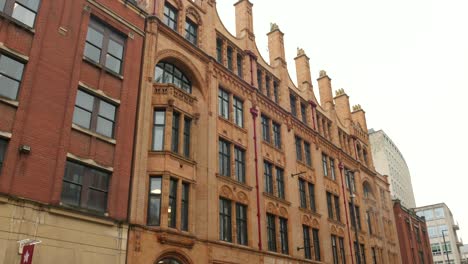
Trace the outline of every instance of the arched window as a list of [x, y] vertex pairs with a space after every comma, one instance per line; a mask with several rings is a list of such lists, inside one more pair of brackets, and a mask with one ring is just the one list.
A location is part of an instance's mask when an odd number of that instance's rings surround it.
[[180, 262], [177, 260], [173, 258], [165, 258], [157, 262], [157, 264], [182, 264], [182, 262]]
[[175, 65], [165, 62], [160, 62], [156, 65], [155, 72], [155, 81], [158, 83], [171, 83], [185, 91], [191, 94], [192, 90], [191, 83], [187, 77]]
[[372, 190], [368, 182], [364, 182], [363, 186], [364, 196], [366, 198], [368, 198], [372, 196]]

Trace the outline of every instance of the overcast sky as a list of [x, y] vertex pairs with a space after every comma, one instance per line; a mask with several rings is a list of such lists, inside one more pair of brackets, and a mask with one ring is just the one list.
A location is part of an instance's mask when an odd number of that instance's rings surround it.
[[[302, 47], [310, 58], [312, 77], [316, 81], [319, 70], [324, 69], [332, 79], [333, 90], [344, 88], [353, 104], [360, 104], [366, 112], [368, 128], [382, 129], [390, 136], [404, 156], [411, 173], [417, 206], [446, 202], [462, 229], [457, 233], [468, 242], [468, 173], [466, 168], [468, 144], [467, 132], [468, 66], [468, 0], [395, 0], [391, 1], [373, 0], [290, 0], [286, 1], [252, 0], [253, 5], [254, 27], [258, 48], [268, 62], [267, 37], [271, 22], [277, 23], [285, 36], [286, 55], [291, 77], [295, 81], [294, 59], [297, 47]], [[226, 27], [235, 35], [234, 9], [233, 4], [238, 0], [217, 0], [218, 11]], [[314, 92], [318, 98], [318, 84], [314, 81]]]

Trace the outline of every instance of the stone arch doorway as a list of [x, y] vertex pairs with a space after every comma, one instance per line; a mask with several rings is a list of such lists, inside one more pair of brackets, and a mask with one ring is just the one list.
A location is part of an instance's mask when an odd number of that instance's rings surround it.
[[191, 260], [190, 262], [187, 257], [182, 254], [173, 252], [168, 252], [170, 253], [166, 253], [162, 254], [154, 264], [191, 264]]

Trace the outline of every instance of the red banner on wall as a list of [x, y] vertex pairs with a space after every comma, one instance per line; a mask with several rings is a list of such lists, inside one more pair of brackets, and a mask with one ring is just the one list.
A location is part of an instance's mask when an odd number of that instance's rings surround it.
[[31, 245], [25, 245], [23, 248], [22, 257], [21, 255], [21, 260], [20, 264], [31, 264], [32, 262], [34, 250], [35, 245], [33, 244]]

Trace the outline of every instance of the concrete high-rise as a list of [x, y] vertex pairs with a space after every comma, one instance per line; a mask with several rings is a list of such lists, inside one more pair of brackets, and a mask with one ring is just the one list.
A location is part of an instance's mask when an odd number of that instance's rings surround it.
[[448, 263], [461, 264], [461, 255], [460, 248], [464, 245], [458, 238], [456, 230], [459, 230], [459, 225], [455, 223], [454, 218], [448, 206], [444, 203], [437, 204], [420, 207], [414, 209], [418, 216], [425, 217], [427, 228], [432, 250], [433, 258], [435, 264], [444, 264]]
[[409, 169], [403, 156], [396, 145], [384, 131], [382, 130], [375, 131], [374, 129], [369, 129], [369, 137], [375, 169], [381, 174], [389, 176], [390, 190], [393, 197], [391, 198], [400, 200], [402, 205], [407, 208], [414, 208], [416, 206]]

